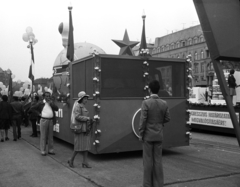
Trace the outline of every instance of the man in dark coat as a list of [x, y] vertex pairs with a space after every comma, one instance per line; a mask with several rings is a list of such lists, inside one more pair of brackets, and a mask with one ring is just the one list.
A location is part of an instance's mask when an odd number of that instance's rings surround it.
[[140, 122], [139, 129], [139, 133], [140, 135], [139, 140], [143, 142], [143, 158], [144, 172], [143, 187], [162, 187], [164, 183], [163, 178], [162, 154], [163, 131], [164, 123], [170, 122], [170, 116], [168, 107], [167, 102], [159, 98], [158, 93], [160, 89], [160, 85], [158, 81], [154, 80], [149, 83], [149, 88], [150, 98], [145, 100], [142, 102]]
[[[29, 116], [29, 120], [31, 121], [32, 129], [32, 133], [31, 137], [37, 137], [37, 127], [36, 125], [38, 120], [40, 116], [40, 112], [39, 114], [36, 110], [29, 110], [28, 114]], [[39, 97], [38, 95], [34, 95], [33, 97], [33, 101], [31, 103], [30, 108], [36, 106], [39, 102]]]
[[8, 101], [8, 97], [7, 95], [3, 95], [2, 97], [2, 101], [0, 103], [0, 124], [1, 138], [1, 142], [4, 142], [4, 130], [5, 132], [5, 139], [6, 141], [9, 140], [8, 135], [8, 130], [10, 127], [12, 114], [12, 110], [11, 105], [6, 101]]
[[19, 102], [18, 97], [17, 95], [13, 95], [13, 97], [14, 101], [11, 103], [12, 109], [12, 121], [13, 133], [14, 141], [17, 141], [17, 137], [19, 140], [21, 137], [21, 123], [24, 113], [23, 109], [23, 105]]

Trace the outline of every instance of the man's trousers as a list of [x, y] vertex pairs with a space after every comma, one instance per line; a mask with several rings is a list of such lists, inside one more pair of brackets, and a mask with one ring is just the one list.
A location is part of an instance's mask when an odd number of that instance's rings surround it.
[[13, 135], [13, 136], [16, 141], [18, 137], [19, 139], [21, 136], [21, 121], [22, 121], [21, 117], [14, 117], [12, 120]]
[[46, 152], [46, 145], [48, 142], [48, 152], [54, 153], [52, 152], [54, 152], [53, 145], [53, 120], [49, 119], [45, 119], [41, 118], [40, 123], [40, 149], [42, 154], [45, 154]]
[[163, 187], [164, 182], [163, 175], [162, 155], [162, 142], [152, 142], [144, 141], [143, 144], [143, 162], [144, 170], [143, 187]]

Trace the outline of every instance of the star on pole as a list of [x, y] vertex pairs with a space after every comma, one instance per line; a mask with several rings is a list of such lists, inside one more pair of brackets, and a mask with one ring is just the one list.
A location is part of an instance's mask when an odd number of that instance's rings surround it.
[[132, 53], [132, 48], [138, 44], [140, 42], [134, 41], [130, 41], [128, 35], [127, 30], [125, 30], [125, 32], [123, 40], [111, 40], [115, 43], [121, 48], [119, 54], [120, 55], [124, 55], [135, 56], [133, 52]]

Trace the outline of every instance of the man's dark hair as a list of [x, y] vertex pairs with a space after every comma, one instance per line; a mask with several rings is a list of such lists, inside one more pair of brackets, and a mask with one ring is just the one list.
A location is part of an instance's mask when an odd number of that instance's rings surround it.
[[149, 88], [153, 94], [158, 94], [159, 90], [160, 90], [160, 86], [159, 81], [155, 80], [151, 81], [149, 84]]
[[14, 101], [19, 101], [19, 98], [17, 96], [13, 96]]
[[21, 101], [25, 101], [27, 99], [24, 97], [25, 96], [21, 97]]
[[51, 93], [47, 91], [45, 92], [44, 92], [42, 96], [45, 97], [46, 94], [50, 94], [48, 95], [51, 96]]
[[34, 98], [38, 101], [39, 101], [39, 96], [37, 95], [36, 94]]
[[230, 74], [234, 74], [235, 72], [234, 68], [233, 70], [232, 68], [230, 71]]
[[7, 95], [3, 95], [2, 98], [3, 101], [8, 101], [8, 96]]

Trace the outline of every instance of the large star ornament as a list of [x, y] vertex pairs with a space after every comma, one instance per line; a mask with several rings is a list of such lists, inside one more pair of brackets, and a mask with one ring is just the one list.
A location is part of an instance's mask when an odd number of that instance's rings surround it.
[[125, 32], [123, 40], [111, 40], [115, 43], [121, 48], [119, 54], [120, 55], [124, 55], [135, 56], [133, 52], [132, 53], [132, 48], [138, 44], [140, 42], [134, 41], [130, 41], [128, 35], [127, 30], [125, 30]]

